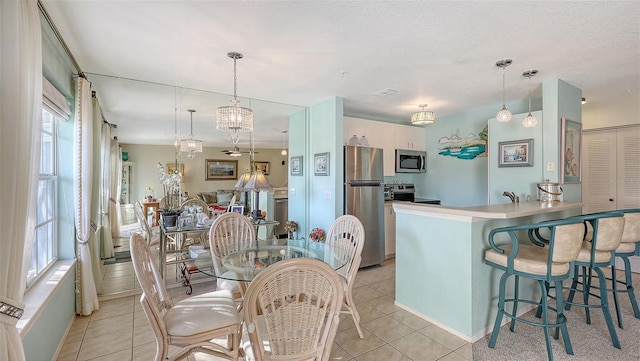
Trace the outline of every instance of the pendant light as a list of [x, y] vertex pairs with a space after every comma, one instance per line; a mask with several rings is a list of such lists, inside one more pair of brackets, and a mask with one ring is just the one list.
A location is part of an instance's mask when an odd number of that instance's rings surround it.
[[523, 76], [529, 78], [529, 111], [527, 116], [523, 121], [522, 123], [524, 127], [528, 128], [535, 127], [537, 124], [537, 120], [531, 113], [531, 77], [535, 76], [538, 72], [538, 70], [532, 69], [533, 70], [524, 71]]
[[193, 129], [193, 114], [196, 110], [189, 109], [191, 119], [190, 122], [190, 134], [188, 138], [180, 140], [180, 151], [187, 153], [187, 157], [190, 159], [194, 159], [197, 152], [202, 152], [202, 141], [194, 138]]
[[222, 106], [217, 108], [216, 127], [217, 130], [231, 132], [230, 139], [234, 144], [237, 144], [241, 133], [253, 131], [253, 121], [254, 119], [252, 109], [238, 106], [240, 102], [237, 98], [237, 60], [243, 58], [243, 54], [236, 52], [230, 52], [226, 55], [234, 60], [234, 91], [233, 98], [230, 106]]
[[283, 135], [283, 146], [281, 151], [281, 155], [286, 156], [288, 154], [286, 146], [286, 135], [288, 132], [289, 131], [286, 130], [282, 131]]
[[504, 59], [496, 62], [496, 66], [502, 68], [502, 72], [503, 106], [501, 110], [497, 113], [496, 118], [497, 122], [509, 122], [512, 118], [512, 113], [506, 108], [505, 101], [505, 68], [512, 64], [512, 59]]
[[435, 113], [431, 111], [425, 111], [425, 108], [429, 105], [425, 104], [420, 104], [419, 106], [422, 110], [419, 112], [414, 113], [411, 118], [411, 123], [414, 125], [418, 125], [431, 124], [435, 123]]

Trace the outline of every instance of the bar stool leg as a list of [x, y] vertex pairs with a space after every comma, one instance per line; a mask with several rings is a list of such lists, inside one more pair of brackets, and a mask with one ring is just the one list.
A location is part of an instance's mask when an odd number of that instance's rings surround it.
[[606, 283], [606, 278], [603, 272], [599, 267], [595, 267], [595, 270], [599, 278], [599, 284], [601, 304], [608, 329], [612, 340], [613, 346], [619, 349], [621, 348], [613, 322], [611, 316], [608, 305], [608, 301]]
[[577, 290], [578, 281], [579, 273], [579, 268], [581, 268], [577, 265], [574, 265], [574, 276], [572, 280], [572, 283], [570, 287], [570, 291], [567, 299], [567, 303], [565, 307], [565, 310], [570, 310], [572, 305], [576, 290]]
[[[558, 339], [558, 328], [562, 334], [563, 341], [565, 345], [565, 350], [567, 354], [572, 355], [574, 354], [573, 351], [566, 323], [566, 317], [563, 312], [562, 282], [563, 281], [555, 281], [556, 299], [557, 319], [556, 323], [560, 325], [556, 330], [555, 339]], [[560, 294], [557, 294], [559, 289]]]
[[629, 295], [631, 304], [633, 309], [635, 318], [640, 319], [640, 310], [638, 306], [634, 292], [633, 282], [631, 272], [631, 268], [630, 261], [628, 257], [622, 257], [625, 267], [625, 279], [627, 291]]
[[509, 276], [506, 272], [500, 277], [499, 295], [498, 304], [498, 308], [494, 325], [491, 337], [489, 343], [487, 347], [494, 348], [496, 343], [503, 315], [504, 315], [505, 295], [505, 289], [506, 281]]
[[[543, 296], [541, 300], [543, 310], [542, 315], [542, 322], [544, 330], [545, 340], [549, 361], [553, 360], [553, 355], [552, 351], [551, 338], [549, 330], [548, 305], [548, 298]], [[540, 280], [538, 282], [543, 295], [547, 295], [547, 289], [545, 283]]]
[[[516, 275], [515, 276], [514, 297], [512, 315], [516, 316], [517, 314], [518, 302], [519, 298], [519, 277], [520, 276]], [[515, 326], [515, 318], [512, 318], [510, 324], [510, 328], [509, 328], [511, 332], [514, 332]]]
[[614, 261], [611, 266], [612, 289], [614, 303], [618, 325], [619, 328], [623, 329], [623, 325], [621, 315], [618, 297], [617, 283], [619, 282], [617, 280], [615, 263]]

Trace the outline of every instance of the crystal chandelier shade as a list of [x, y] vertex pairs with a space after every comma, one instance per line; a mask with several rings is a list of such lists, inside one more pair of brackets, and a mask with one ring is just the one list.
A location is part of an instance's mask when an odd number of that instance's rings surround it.
[[528, 99], [529, 107], [528, 105], [529, 110], [528, 114], [524, 120], [523, 119], [522, 123], [525, 128], [531, 128], [536, 126], [537, 124], [537, 120], [531, 113], [531, 77], [535, 76], [538, 72], [538, 70], [528, 70], [523, 73], [523, 76], [529, 78], [529, 84]]
[[222, 106], [217, 108], [216, 117], [216, 130], [231, 132], [230, 140], [236, 144], [239, 139], [239, 133], [249, 132], [253, 131], [253, 125], [254, 119], [252, 110], [248, 108], [239, 106], [240, 101], [237, 98], [237, 59], [242, 59], [243, 55], [241, 53], [231, 52], [226, 55], [234, 60], [234, 97], [230, 102], [231, 106]]
[[418, 112], [414, 113], [411, 118], [411, 123], [414, 125], [418, 125], [431, 124], [435, 123], [435, 113], [431, 111], [427, 111], [423, 110], [427, 107], [427, 104], [422, 104], [418, 106], [423, 109], [420, 112]]
[[508, 122], [512, 119], [512, 113], [506, 108], [505, 101], [505, 68], [512, 64], [512, 59], [504, 59], [496, 62], [496, 66], [502, 68], [502, 85], [503, 105], [502, 109], [498, 112], [496, 116], [496, 120], [501, 123]]
[[187, 157], [190, 159], [195, 159], [195, 153], [202, 152], [202, 141], [194, 138], [193, 129], [193, 114], [195, 110], [190, 109], [188, 110], [191, 114], [190, 127], [190, 134], [188, 138], [180, 140], [180, 151], [187, 153]]

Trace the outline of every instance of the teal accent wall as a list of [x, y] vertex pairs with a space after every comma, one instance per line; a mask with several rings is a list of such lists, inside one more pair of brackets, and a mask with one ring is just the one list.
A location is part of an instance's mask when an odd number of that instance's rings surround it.
[[63, 338], [68, 327], [75, 317], [75, 277], [73, 273], [62, 281], [56, 292], [51, 298], [46, 307], [38, 317], [37, 321], [30, 329], [27, 334], [22, 337], [26, 360], [52, 360], [57, 349]]
[[[299, 227], [298, 236], [304, 236], [307, 228], [306, 220], [308, 219], [307, 194], [308, 180], [308, 176], [311, 171], [310, 160], [307, 150], [307, 129], [308, 109], [304, 109], [291, 115], [289, 121], [289, 159], [288, 170], [289, 174], [288, 179], [288, 219], [298, 222]], [[290, 176], [290, 167], [291, 157], [302, 156], [302, 176]]]
[[[464, 160], [438, 154], [442, 146], [439, 142], [440, 137], [448, 137], [457, 133], [463, 138], [470, 133], [478, 135], [487, 124], [489, 119], [494, 117], [501, 108], [502, 104], [491, 105], [447, 116], [437, 117], [435, 124], [425, 126], [425, 140], [427, 155], [427, 170], [426, 175], [418, 175], [413, 178], [420, 197], [440, 199], [443, 205], [450, 206], [475, 206], [488, 204], [488, 157], [478, 157], [472, 160]], [[507, 106], [514, 114], [527, 111], [528, 107], [528, 101], [524, 100], [515, 102], [507, 103]], [[540, 99], [534, 99], [531, 104], [534, 109], [540, 109]], [[490, 130], [489, 135], [490, 141], [494, 141]]]

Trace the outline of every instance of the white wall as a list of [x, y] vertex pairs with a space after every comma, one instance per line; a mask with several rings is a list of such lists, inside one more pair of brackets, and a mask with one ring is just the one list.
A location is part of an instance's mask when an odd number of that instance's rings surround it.
[[[146, 186], [151, 186], [154, 190], [157, 198], [162, 197], [162, 189], [158, 176], [157, 162], [174, 163], [175, 158], [174, 147], [170, 145], [155, 145], [121, 144], [123, 151], [128, 152], [128, 162], [135, 162], [132, 186], [131, 200], [138, 200], [144, 198]], [[190, 160], [184, 155], [179, 155], [178, 162], [184, 164], [183, 191], [188, 191], [191, 196], [200, 192], [213, 191], [220, 189], [232, 189], [237, 180], [205, 180], [206, 159], [238, 160], [238, 175], [250, 168], [249, 154], [244, 154], [240, 157], [234, 158], [220, 152], [227, 148], [203, 147], [203, 152], [196, 155], [195, 159]], [[269, 182], [275, 187], [287, 186], [287, 169], [288, 165], [287, 156], [282, 156], [279, 149], [256, 149], [255, 161], [270, 162], [270, 174], [266, 176]]]
[[587, 103], [583, 105], [583, 130], [631, 125], [636, 124], [640, 124], [640, 94], [611, 101], [601, 102], [590, 102], [587, 98]]

